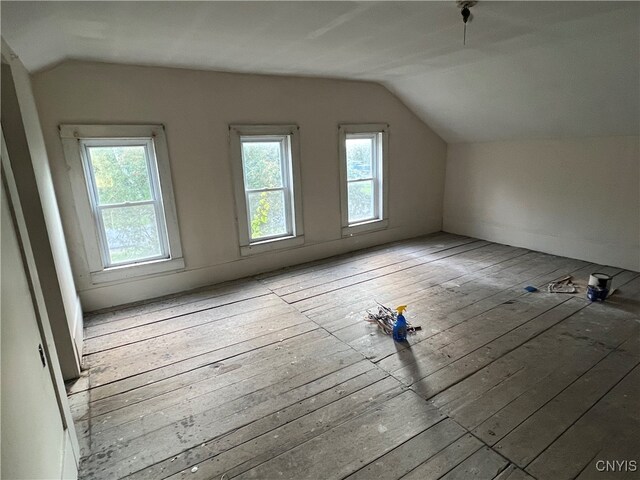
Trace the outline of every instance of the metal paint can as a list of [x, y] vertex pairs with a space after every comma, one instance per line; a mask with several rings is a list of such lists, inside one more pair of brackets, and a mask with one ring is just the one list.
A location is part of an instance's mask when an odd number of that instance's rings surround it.
[[603, 288], [597, 286], [591, 285], [587, 285], [587, 298], [591, 301], [597, 301], [604, 302], [607, 297], [609, 293], [609, 289]]
[[588, 285], [602, 289], [610, 290], [612, 282], [612, 277], [609, 275], [601, 273], [592, 273], [590, 276]]

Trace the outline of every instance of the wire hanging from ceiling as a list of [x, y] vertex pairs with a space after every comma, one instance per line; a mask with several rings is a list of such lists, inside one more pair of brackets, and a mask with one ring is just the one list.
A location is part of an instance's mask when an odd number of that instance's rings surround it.
[[464, 25], [463, 36], [463, 45], [466, 45], [466, 29], [468, 21], [474, 19], [471, 13], [470, 8], [476, 5], [478, 1], [471, 1], [457, 0], [457, 6], [461, 9], [461, 13], [463, 20]]

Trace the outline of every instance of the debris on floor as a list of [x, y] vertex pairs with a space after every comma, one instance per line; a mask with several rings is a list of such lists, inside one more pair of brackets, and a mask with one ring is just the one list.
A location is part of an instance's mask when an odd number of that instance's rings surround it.
[[[377, 302], [379, 304], [377, 313], [373, 313], [368, 310], [365, 320], [371, 323], [376, 323], [381, 330], [387, 335], [392, 335], [398, 314], [390, 308]], [[407, 333], [415, 333], [421, 330], [422, 326], [414, 326], [407, 322], [406, 323], [406, 329]], [[406, 309], [406, 305], [402, 307]]]
[[572, 277], [573, 276], [569, 275], [561, 279], [550, 283], [549, 283], [547, 287], [548, 292], [553, 293], [577, 293], [577, 288], [572, 282]]
[[536, 287], [532, 286], [527, 286], [523, 288], [525, 289], [524, 290], [531, 293], [534, 292], [538, 291], [538, 289]]

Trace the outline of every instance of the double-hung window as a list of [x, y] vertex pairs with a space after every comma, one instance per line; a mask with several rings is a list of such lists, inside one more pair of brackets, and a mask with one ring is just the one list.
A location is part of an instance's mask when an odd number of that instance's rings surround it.
[[231, 150], [240, 244], [242, 254], [256, 253], [277, 248], [283, 248], [303, 243], [301, 207], [299, 185], [298, 126], [234, 126], [230, 126], [231, 142]]
[[71, 168], [72, 180], [79, 218], [85, 242], [85, 249], [94, 283], [184, 268], [177, 225], [163, 126], [112, 126], [62, 125], [61, 134], [68, 163]]
[[388, 133], [388, 126], [383, 124], [364, 124], [362, 125], [341, 125], [339, 129], [341, 176], [341, 202], [343, 235], [347, 236], [358, 233], [385, 228], [388, 224], [388, 157], [387, 153]]

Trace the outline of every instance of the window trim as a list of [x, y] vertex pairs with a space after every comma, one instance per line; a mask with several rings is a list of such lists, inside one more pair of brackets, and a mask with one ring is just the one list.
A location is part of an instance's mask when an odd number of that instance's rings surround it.
[[[300, 182], [300, 164], [299, 127], [295, 125], [229, 125], [230, 157], [233, 180], [236, 220], [240, 252], [242, 256], [249, 255], [302, 245], [304, 240], [302, 209], [302, 200]], [[286, 189], [291, 197], [288, 208], [293, 209], [293, 215], [288, 211], [287, 224], [290, 229], [290, 235], [267, 238], [251, 241], [248, 221], [249, 217], [247, 194], [244, 184], [244, 176], [242, 156], [242, 137], [268, 137], [289, 137], [288, 148], [291, 161], [289, 165], [284, 165], [283, 173], [287, 178], [289, 184]]]
[[[96, 284], [155, 274], [183, 269], [185, 265], [182, 252], [171, 175], [166, 137], [163, 125], [72, 125], [64, 124], [59, 127], [65, 157], [68, 167], [75, 209], [82, 236], [91, 282]], [[85, 176], [85, 170], [89, 165], [86, 150], [86, 144], [112, 143], [119, 139], [125, 144], [144, 140], [152, 144], [156, 167], [150, 166], [150, 175], [155, 175], [159, 186], [158, 201], [162, 207], [165, 227], [165, 236], [167, 257], [147, 259], [134, 263], [110, 265], [105, 256], [109, 254], [103, 247], [99, 222], [95, 216], [93, 197], [90, 193], [92, 177]]]
[[[340, 186], [341, 216], [342, 236], [345, 237], [388, 228], [389, 168], [388, 141], [389, 135], [389, 124], [370, 124], [342, 124], [338, 126], [339, 136]], [[374, 194], [375, 209], [377, 214], [376, 218], [364, 220], [354, 223], [349, 223], [348, 212], [348, 186], [350, 182], [347, 175], [346, 154], [346, 140], [349, 135], [368, 137], [378, 136], [378, 144], [376, 150], [376, 159], [374, 183], [376, 187]]]
[[280, 145], [280, 165], [282, 180], [282, 187], [265, 188], [257, 189], [247, 189], [244, 183], [244, 167], [243, 170], [243, 186], [245, 198], [247, 218], [250, 218], [249, 197], [251, 193], [271, 192], [282, 191], [285, 197], [286, 233], [262, 237], [255, 239], [251, 239], [251, 234], [249, 231], [249, 238], [250, 244], [260, 243], [270, 240], [275, 240], [288, 237], [295, 236], [295, 226], [291, 215], [293, 195], [292, 188], [291, 169], [286, 159], [291, 157], [291, 139], [289, 135], [240, 135], [240, 141], [241, 149], [244, 149], [245, 142], [244, 138], [248, 139], [245, 143], [258, 143], [270, 141], [277, 141]]
[[[170, 253], [162, 195], [157, 168], [157, 160], [152, 138], [148, 137], [141, 138], [121, 139], [104, 138], [79, 139], [81, 154], [93, 215], [96, 220], [103, 265], [107, 268], [126, 266], [158, 260], [165, 260], [170, 258]], [[149, 200], [130, 202], [122, 202], [115, 204], [100, 204], [98, 188], [96, 184], [95, 171], [90, 159], [89, 151], [90, 147], [102, 147], [105, 146], [143, 146], [145, 150], [146, 167], [150, 183], [150, 192], [153, 197]], [[108, 243], [104, 227], [103, 210], [111, 208], [127, 208], [150, 203], [153, 207], [156, 217], [156, 224], [161, 251], [159, 255], [145, 258], [132, 262], [111, 262]]]

